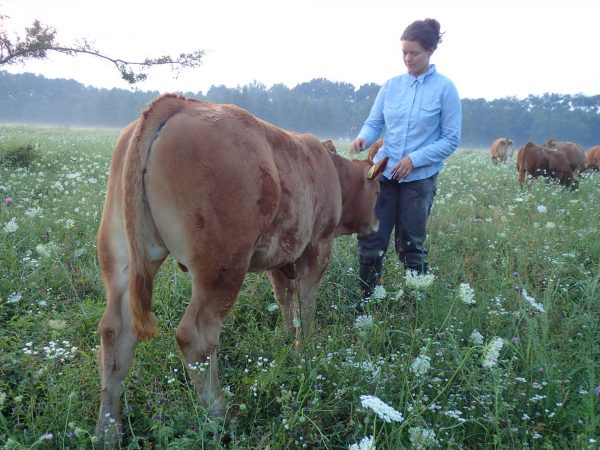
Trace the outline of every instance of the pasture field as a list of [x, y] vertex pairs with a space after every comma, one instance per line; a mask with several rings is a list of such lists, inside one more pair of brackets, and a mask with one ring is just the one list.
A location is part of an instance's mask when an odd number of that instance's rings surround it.
[[[219, 352], [221, 381], [228, 398], [227, 423], [209, 418], [198, 404], [173, 335], [190, 295], [190, 280], [169, 257], [155, 283], [154, 308], [159, 320], [160, 336], [140, 345], [123, 393], [124, 447], [172, 449], [369, 449], [431, 449], [598, 449], [600, 439], [600, 173], [586, 174], [576, 192], [539, 180], [520, 191], [514, 162], [493, 166], [487, 151], [460, 148], [448, 161], [439, 179], [428, 239], [433, 277], [407, 277], [391, 252], [385, 262], [383, 287], [359, 316], [353, 307], [352, 291], [357, 281], [356, 240], [353, 236], [337, 238], [333, 258], [319, 290], [314, 335], [302, 351], [296, 353], [284, 331], [266, 274], [249, 274], [234, 310], [225, 322]], [[0, 448], [91, 448], [99, 400], [99, 379], [95, 357], [100, 340], [95, 330], [104, 308], [104, 294], [96, 259], [95, 237], [102, 209], [111, 153], [118, 131], [0, 126]], [[343, 152], [348, 144], [336, 143]]]

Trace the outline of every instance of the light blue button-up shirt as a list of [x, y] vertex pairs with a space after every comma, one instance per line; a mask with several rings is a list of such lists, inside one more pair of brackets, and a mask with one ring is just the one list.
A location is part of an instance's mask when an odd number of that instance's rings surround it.
[[406, 155], [410, 155], [414, 168], [407, 177], [398, 181], [405, 182], [428, 178], [442, 169], [445, 159], [459, 146], [461, 134], [462, 109], [457, 90], [452, 82], [446, 77], [437, 72], [434, 64], [429, 70], [418, 77], [408, 73], [390, 79], [381, 88], [376, 98], [369, 115], [358, 135], [366, 141], [366, 148], [371, 146], [385, 127], [384, 144], [375, 157], [374, 162], [389, 156], [387, 168], [383, 175], [392, 179], [391, 169]]

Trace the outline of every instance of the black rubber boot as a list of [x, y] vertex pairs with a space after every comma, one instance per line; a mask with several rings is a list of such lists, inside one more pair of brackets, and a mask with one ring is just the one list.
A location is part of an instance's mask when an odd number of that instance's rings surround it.
[[383, 260], [382, 256], [368, 261], [360, 261], [359, 268], [359, 303], [361, 303], [371, 296], [376, 285], [381, 284], [381, 276]]

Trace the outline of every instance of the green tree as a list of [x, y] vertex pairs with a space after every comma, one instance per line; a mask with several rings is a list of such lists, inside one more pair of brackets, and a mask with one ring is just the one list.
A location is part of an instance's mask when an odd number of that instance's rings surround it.
[[[178, 73], [185, 68], [195, 68], [200, 66], [204, 51], [199, 50], [189, 53], [182, 53], [176, 57], [166, 55], [155, 58], [147, 58], [142, 61], [128, 61], [106, 55], [96, 49], [86, 40], [66, 45], [59, 43], [56, 30], [35, 20], [32, 26], [25, 29], [24, 35], [10, 37], [6, 31], [0, 28], [0, 66], [20, 63], [33, 59], [46, 59], [48, 52], [55, 52], [73, 56], [80, 54], [92, 55], [106, 60], [112, 63], [120, 73], [122, 78], [132, 85], [147, 79], [147, 70], [154, 66], [170, 66], [172, 70]], [[0, 25], [8, 17], [0, 15]]]

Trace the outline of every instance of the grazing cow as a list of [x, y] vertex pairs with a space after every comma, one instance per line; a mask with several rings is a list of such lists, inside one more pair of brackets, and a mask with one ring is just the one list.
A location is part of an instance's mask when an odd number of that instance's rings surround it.
[[517, 168], [519, 175], [519, 184], [521, 189], [526, 175], [536, 179], [539, 175], [546, 176], [558, 180], [561, 184], [573, 187], [577, 187], [577, 181], [569, 164], [567, 157], [564, 153], [536, 145], [532, 142], [529, 142], [520, 148], [517, 154]]
[[120, 397], [123, 381], [131, 366], [135, 349], [140, 339], [149, 339], [156, 334], [156, 319], [151, 309], [152, 283], [159, 266], [170, 253], [191, 276], [192, 288], [191, 300], [176, 331], [176, 338], [201, 401], [213, 415], [223, 414], [226, 404], [218, 382], [216, 350], [223, 321], [235, 302], [247, 272], [267, 271], [286, 327], [299, 343], [310, 329], [315, 310], [315, 292], [330, 258], [334, 236], [346, 234], [367, 234], [378, 227], [374, 209], [378, 188], [377, 178], [385, 169], [387, 159], [375, 165], [366, 160], [351, 161], [326, 150], [323, 144], [312, 135], [293, 133], [278, 128], [232, 105], [218, 105], [166, 94], [152, 102], [137, 120], [127, 126], [118, 140], [112, 160], [105, 203], [98, 234], [98, 256], [107, 298], [107, 307], [97, 328], [102, 342], [98, 357], [101, 382], [100, 410], [96, 433], [113, 446], [121, 432]]
[[372, 146], [369, 148], [368, 155], [368, 160], [372, 162], [374, 157], [383, 145], [384, 142], [383, 139], [378, 139], [378, 140], [374, 142]]
[[600, 145], [597, 145], [590, 148], [587, 153], [585, 159], [588, 169], [595, 170], [600, 170]]
[[586, 169], [585, 154], [583, 147], [580, 145], [572, 142], [564, 141], [557, 141], [553, 139], [549, 139], [544, 143], [544, 147], [557, 150], [563, 152], [567, 157], [570, 166], [576, 176]]
[[501, 162], [506, 162], [511, 159], [515, 149], [513, 140], [509, 138], [503, 137], [495, 140], [490, 147], [490, 151], [493, 163], [497, 164]]

